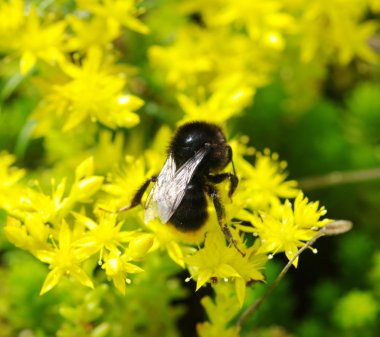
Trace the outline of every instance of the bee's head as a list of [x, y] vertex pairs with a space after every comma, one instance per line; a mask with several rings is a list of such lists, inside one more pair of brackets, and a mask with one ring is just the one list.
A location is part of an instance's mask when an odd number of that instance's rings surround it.
[[203, 122], [193, 122], [185, 124], [178, 129], [171, 142], [169, 151], [172, 153], [177, 167], [180, 167], [198, 151], [206, 146], [210, 147], [210, 151], [203, 160], [201, 166], [205, 171], [218, 171], [222, 169], [226, 166], [230, 159], [228, 155], [226, 139], [220, 128], [216, 125]]

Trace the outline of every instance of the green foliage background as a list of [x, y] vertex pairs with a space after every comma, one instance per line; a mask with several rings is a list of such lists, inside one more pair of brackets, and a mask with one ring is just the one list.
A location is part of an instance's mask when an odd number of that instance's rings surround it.
[[[275, 74], [269, 83], [258, 88], [253, 103], [244, 109], [244, 113], [231, 119], [229, 123], [231, 133], [248, 135], [252, 146], [259, 150], [268, 148], [278, 153], [288, 164], [289, 177], [305, 184], [304, 191], [311, 200], [319, 200], [328, 208], [330, 218], [349, 219], [354, 223], [354, 230], [338, 238], [327, 238], [317, 242], [318, 255], [309, 251], [302, 255], [298, 269], [294, 269], [243, 328], [241, 336], [283, 337], [291, 336], [304, 337], [334, 336], [355, 337], [377, 337], [380, 329], [380, 176], [373, 178], [367, 177], [368, 169], [380, 168], [380, 70], [379, 63], [370, 63], [355, 56], [347, 65], [328, 61], [325, 70], [311, 64], [303, 68], [289, 84]], [[38, 294], [48, 269], [27, 253], [21, 251], [9, 243], [2, 232], [7, 218], [5, 211], [0, 211], [0, 337], [17, 336], [101, 337], [110, 336], [196, 336], [195, 324], [207, 320], [206, 310], [200, 304], [201, 297], [212, 294], [210, 286], [195, 293], [195, 284], [183, 282], [187, 276], [163, 253], [143, 262], [144, 273], [135, 276], [133, 290], [121, 295], [110, 285], [104, 284], [90, 291], [67, 278], [57, 289], [39, 298]], [[139, 68], [137, 79], [132, 84], [135, 94], [143, 87], [145, 104], [139, 111], [140, 124], [131, 129], [123, 129], [127, 147], [138, 153], [147, 146], [160, 125], [166, 124], [174, 128], [178, 119], [180, 107], [168, 88], [162, 85], [152, 69], [148, 59], [148, 48], [183, 18], [172, 16], [169, 10], [172, 1], [146, 1], [147, 14], [143, 18], [153, 29], [152, 34], [142, 35], [127, 29], [119, 42], [120, 51], [125, 52], [120, 59]], [[3, 51], [0, 72], [0, 149], [16, 155], [17, 166], [29, 169], [31, 177], [43, 169], [54, 167], [57, 158], [71, 155], [69, 149], [65, 148], [65, 135], [52, 133], [43, 138], [33, 138], [33, 123], [29, 118], [39, 99], [29, 76], [20, 75], [17, 62], [9, 62], [7, 52]], [[362, 171], [363, 180], [307, 188], [309, 179], [335, 172]], [[268, 284], [274, 279], [286, 261], [270, 262], [266, 272]], [[264, 291], [266, 285], [261, 284], [249, 289], [245, 303], [245, 308]], [[233, 301], [222, 299], [218, 310], [228, 310], [228, 304], [234, 305]], [[74, 5], [74, 1], [59, 1], [70, 10]], [[379, 15], [368, 11], [367, 15], [379, 23]], [[295, 63], [293, 55], [287, 55], [283, 62]], [[99, 137], [99, 133], [89, 130], [89, 136]], [[164, 20], [162, 31], [153, 31]], [[310, 95], [309, 87], [305, 83], [312, 86], [315, 94]], [[106, 126], [99, 125], [100, 129], [108, 130]], [[51, 4], [45, 0], [48, 9]], [[380, 40], [377, 32], [376, 41]]]

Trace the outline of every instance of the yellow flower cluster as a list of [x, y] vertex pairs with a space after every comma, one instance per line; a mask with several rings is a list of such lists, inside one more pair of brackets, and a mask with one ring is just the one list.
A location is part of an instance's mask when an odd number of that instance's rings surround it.
[[71, 15], [61, 18], [57, 15], [46, 15], [34, 2], [29, 6], [22, 0], [11, 0], [0, 3], [0, 50], [6, 53], [14, 60], [19, 60], [20, 73], [25, 76], [34, 71], [39, 73], [35, 80], [42, 94], [42, 99], [33, 117], [40, 122], [36, 132], [43, 135], [48, 134], [53, 126], [67, 131], [82, 123], [98, 121], [111, 128], [122, 127], [132, 127], [139, 123], [139, 116], [135, 113], [143, 104], [143, 100], [128, 92], [127, 82], [132, 70], [126, 66], [117, 65], [112, 43], [123, 33], [122, 28], [126, 27], [147, 34], [148, 28], [136, 18], [139, 13], [133, 0], [127, 1], [106, 0], [102, 1], [78, 1], [77, 6], [81, 16]]
[[[290, 0], [286, 1], [272, 0], [263, 1], [231, 0], [222, 0], [200, 1], [186, 0], [175, 4], [171, 3], [173, 16], [175, 11], [195, 18], [178, 27], [175, 35], [165, 40], [162, 45], [156, 45], [149, 48], [149, 57], [154, 69], [165, 76], [166, 83], [171, 88], [175, 88], [175, 95], [184, 113], [184, 120], [205, 119], [220, 122], [237, 115], [252, 102], [256, 89], [268, 84], [277, 73], [284, 82], [293, 81], [301, 63], [323, 68], [329, 63], [337, 63], [345, 65], [357, 57], [369, 62], [378, 62], [378, 57], [368, 42], [378, 29], [378, 23], [370, 20], [362, 21], [368, 7], [375, 11], [379, 11], [378, 1], [358, 0], [348, 2], [337, 0], [332, 1], [320, 0]], [[284, 61], [290, 56], [293, 63]], [[304, 88], [298, 85], [298, 92]]]
[[4, 50], [11, 55], [20, 59], [20, 70], [22, 74], [27, 74], [36, 63], [39, 60], [51, 63], [56, 62], [63, 58], [63, 44], [65, 36], [66, 24], [64, 21], [52, 21], [48, 18], [43, 23], [37, 13], [37, 9], [33, 4], [29, 9], [28, 15], [25, 15], [25, 4], [23, 0], [12, 0], [8, 2], [2, 2], [0, 6], [0, 16], [1, 20], [0, 33], [0, 50]]
[[[93, 287], [93, 282], [85, 271], [83, 263], [96, 254], [99, 254], [98, 262], [105, 271], [107, 276], [113, 281], [118, 290], [124, 293], [126, 284], [127, 274], [141, 272], [141, 268], [129, 262], [142, 259], [153, 244], [153, 236], [139, 231], [122, 231], [123, 222], [118, 222], [115, 214], [99, 212], [94, 220], [80, 213], [75, 212], [75, 206], [90, 202], [95, 193], [99, 190], [103, 182], [103, 177], [93, 175], [93, 159], [89, 158], [77, 167], [75, 179], [68, 192], [66, 178], [56, 185], [52, 181], [52, 192], [50, 196], [31, 188], [21, 187], [17, 190], [8, 191], [7, 203], [0, 199], [0, 207], [8, 210], [10, 215], [4, 230], [6, 236], [15, 245], [30, 252], [43, 262], [48, 263], [51, 270], [47, 276], [41, 291], [41, 295], [56, 286], [63, 275], [70, 275], [86, 286]], [[4, 178], [5, 186], [16, 182], [22, 171], [17, 171], [12, 174], [7, 167], [12, 161], [9, 155], [3, 155], [0, 168], [5, 171]]]
[[46, 116], [57, 114], [56, 115], [64, 119], [63, 131], [67, 131], [88, 120], [95, 122], [97, 121], [111, 128], [122, 127], [132, 127], [139, 123], [139, 116], [133, 112], [143, 105], [143, 101], [136, 96], [128, 94], [124, 94], [124, 89], [126, 84], [126, 80], [121, 69], [117, 69], [114, 65], [112, 59], [108, 58], [102, 53], [101, 49], [93, 48], [88, 50], [87, 56], [80, 65], [63, 62], [60, 67], [67, 79], [61, 84], [57, 84], [51, 88], [52, 90], [46, 93], [44, 100], [36, 111], [34, 117], [38, 119], [42, 119]]

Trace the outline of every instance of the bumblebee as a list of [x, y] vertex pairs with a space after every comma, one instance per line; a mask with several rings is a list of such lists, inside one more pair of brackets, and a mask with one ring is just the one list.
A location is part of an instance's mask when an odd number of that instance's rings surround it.
[[[184, 232], [189, 232], [198, 230], [205, 224], [208, 217], [207, 206], [207, 194], [211, 199], [216, 211], [218, 222], [225, 236], [238, 249], [225, 220], [225, 212], [215, 185], [228, 179], [230, 183], [229, 194], [230, 198], [238, 185], [238, 180], [232, 158], [233, 154], [231, 148], [227, 143], [225, 135], [217, 125], [204, 122], [193, 122], [182, 125], [176, 132], [170, 143], [167, 159], [160, 173], [146, 180], [133, 197], [131, 204], [118, 210], [123, 212], [140, 204], [142, 198], [150, 183], [154, 183], [145, 203], [145, 223], [155, 218], [159, 218], [163, 224], [170, 223], [178, 230]], [[221, 173], [230, 162], [232, 166], [232, 172]]]

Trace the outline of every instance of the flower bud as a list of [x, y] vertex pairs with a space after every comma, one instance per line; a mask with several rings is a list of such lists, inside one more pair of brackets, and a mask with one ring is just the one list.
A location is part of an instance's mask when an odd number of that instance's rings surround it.
[[94, 169], [94, 162], [93, 157], [89, 157], [80, 164], [78, 166], [75, 173], [76, 175], [76, 181], [78, 181], [82, 180], [82, 179], [93, 175]]
[[104, 178], [99, 176], [92, 176], [92, 177], [84, 179], [78, 182], [74, 185], [72, 190], [71, 193], [71, 197], [72, 197], [76, 200], [80, 201], [85, 200], [91, 196], [98, 191], [101, 186], [103, 182]]
[[135, 240], [131, 241], [129, 245], [129, 250], [128, 255], [134, 259], [140, 259], [144, 257], [152, 246], [153, 244], [154, 239], [152, 235], [148, 234], [147, 235], [143, 235], [139, 237]]

